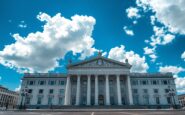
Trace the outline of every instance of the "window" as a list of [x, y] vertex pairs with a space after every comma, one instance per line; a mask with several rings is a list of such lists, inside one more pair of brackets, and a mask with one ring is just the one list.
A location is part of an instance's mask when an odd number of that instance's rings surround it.
[[171, 104], [171, 98], [170, 97], [166, 97], [168, 105], [169, 104]]
[[61, 80], [60, 82], [59, 80], [59, 85], [65, 85], [65, 82]]
[[155, 85], [159, 84], [159, 81], [157, 80], [152, 80], [151, 84], [152, 83], [154, 85]]
[[65, 93], [64, 90], [65, 89], [59, 89], [59, 94], [63, 95]]
[[39, 89], [39, 94], [43, 94], [43, 89]]
[[61, 97], [59, 97], [59, 105], [63, 105], [63, 98]]
[[147, 89], [143, 89], [143, 93], [148, 93], [148, 90]]
[[45, 83], [45, 81], [39, 81], [39, 85], [44, 85]]
[[138, 90], [137, 89], [133, 89], [133, 93], [138, 93]]
[[168, 84], [167, 80], [163, 80], [162, 83], [162, 84], [167, 85]]
[[156, 104], [160, 104], [160, 98], [158, 97], [156, 97]]
[[133, 95], [133, 103], [136, 105], [140, 104], [139, 103], [139, 96], [137, 95]]
[[32, 93], [32, 89], [29, 89], [28, 92], [30, 95]]
[[35, 81], [29, 81], [29, 85], [34, 85]]
[[137, 80], [133, 80], [132, 83], [132, 85], [138, 85], [138, 81]]
[[31, 98], [29, 97], [27, 97], [26, 100], [26, 104], [30, 104], [30, 102]]
[[56, 82], [52, 80], [53, 81], [49, 81], [49, 85], [55, 85]]
[[158, 93], [158, 89], [154, 89], [154, 93]]
[[149, 96], [145, 96], [143, 97], [144, 99], [143, 104], [146, 105], [150, 104], [149, 103]]
[[42, 102], [42, 97], [38, 97], [37, 102], [37, 104], [41, 104]]
[[142, 80], [141, 83], [143, 85], [147, 85], [148, 83], [148, 81], [146, 80]]
[[49, 92], [49, 94], [53, 94], [54, 90], [52, 89], [50, 89]]
[[54, 99], [52, 97], [48, 97], [48, 105], [52, 105], [52, 100]]
[[169, 89], [165, 89], [165, 93], [169, 93]]

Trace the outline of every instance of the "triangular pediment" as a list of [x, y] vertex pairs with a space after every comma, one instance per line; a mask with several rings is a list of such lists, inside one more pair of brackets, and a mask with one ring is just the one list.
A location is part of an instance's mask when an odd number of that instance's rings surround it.
[[130, 69], [131, 67], [131, 65], [127, 63], [123, 63], [118, 61], [103, 57], [104, 56], [99, 56], [89, 59], [79, 62], [75, 63], [72, 63], [68, 65], [68, 68], [126, 68]]

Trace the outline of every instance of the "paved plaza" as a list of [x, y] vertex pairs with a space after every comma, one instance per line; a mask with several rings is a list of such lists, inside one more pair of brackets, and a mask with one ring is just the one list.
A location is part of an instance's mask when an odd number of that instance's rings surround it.
[[52, 111], [0, 111], [0, 115], [185, 115], [185, 111], [183, 110], [126, 110], [110, 111], [98, 111], [94, 110], [96, 111], [87, 111], [89, 112], [81, 111], [66, 112]]

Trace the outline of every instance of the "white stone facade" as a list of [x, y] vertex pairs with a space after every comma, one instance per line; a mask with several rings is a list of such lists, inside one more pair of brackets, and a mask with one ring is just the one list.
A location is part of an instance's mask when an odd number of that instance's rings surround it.
[[[131, 65], [106, 58], [100, 55], [99, 56], [77, 63], [69, 63], [67, 67], [67, 74], [25, 74], [23, 78], [22, 87], [22, 91], [26, 86], [29, 91], [26, 101], [24, 100], [28, 107], [38, 108], [42, 107], [46, 107], [75, 106], [109, 106], [114, 105], [118, 106], [129, 105], [133, 105], [156, 106], [169, 106], [173, 103], [179, 105], [176, 94], [173, 101], [171, 97], [169, 97], [168, 90], [169, 87], [173, 88], [175, 92], [176, 90], [173, 75], [169, 73], [164, 74], [160, 73], [155, 74], [139, 73], [130, 73]], [[43, 81], [42, 86], [39, 82]], [[20, 95], [20, 100], [22, 98]]]

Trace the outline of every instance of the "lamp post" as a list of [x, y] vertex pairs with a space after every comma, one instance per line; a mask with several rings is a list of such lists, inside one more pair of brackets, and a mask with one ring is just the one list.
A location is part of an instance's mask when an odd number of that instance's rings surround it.
[[[19, 108], [20, 109], [25, 109], [25, 105], [26, 97], [28, 91], [26, 90], [28, 90], [27, 85], [23, 90], [22, 88], [21, 95], [21, 102]], [[23, 107], [23, 100], [25, 96], [24, 105]]]
[[24, 91], [25, 95], [24, 104], [24, 109], [26, 109], [26, 103], [27, 101], [28, 89], [26, 85], [25, 89], [25, 93]]
[[[169, 86], [168, 85], [168, 90], [169, 90], [168, 94], [169, 94], [171, 100], [171, 104], [173, 108], [176, 108], [175, 97], [174, 99], [175, 94], [175, 90]], [[172, 101], [173, 98], [173, 103]]]

